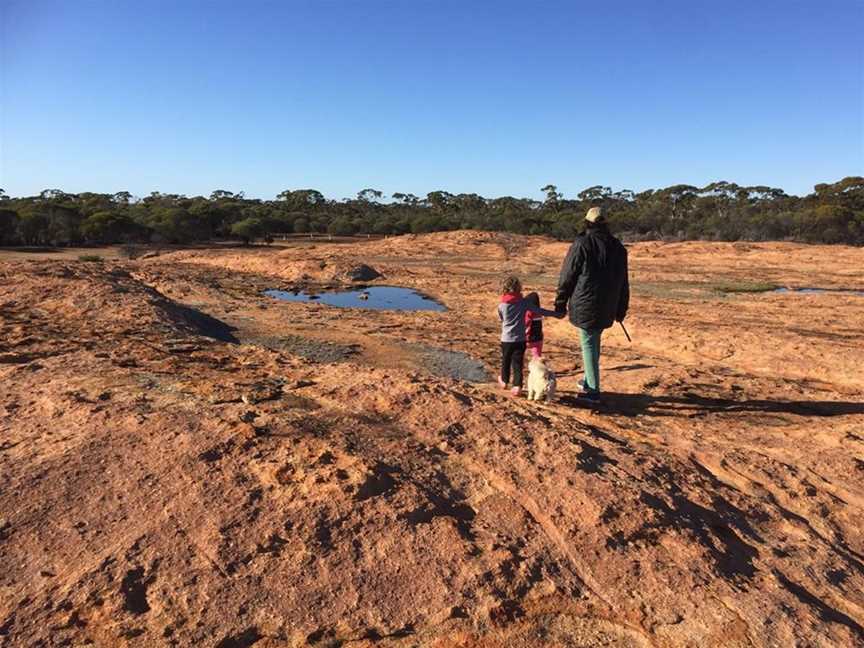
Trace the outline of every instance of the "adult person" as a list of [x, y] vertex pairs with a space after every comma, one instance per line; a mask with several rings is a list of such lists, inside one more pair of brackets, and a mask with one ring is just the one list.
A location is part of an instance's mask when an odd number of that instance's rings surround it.
[[622, 322], [626, 316], [629, 304], [629, 285], [626, 249], [620, 241], [612, 235], [600, 207], [593, 207], [587, 211], [585, 219], [585, 231], [576, 237], [563, 262], [560, 274], [555, 303], [555, 311], [561, 313], [568, 310], [570, 322], [579, 329], [584, 371], [584, 378], [580, 384], [581, 389], [580, 398], [595, 403], [600, 402], [600, 360], [601, 338], [603, 330], [612, 326], [615, 321]]

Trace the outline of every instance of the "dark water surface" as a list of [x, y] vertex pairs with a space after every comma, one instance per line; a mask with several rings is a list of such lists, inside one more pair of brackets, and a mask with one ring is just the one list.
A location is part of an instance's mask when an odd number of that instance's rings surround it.
[[488, 382], [490, 378], [483, 363], [464, 352], [418, 344], [411, 346], [417, 350], [422, 368], [434, 375], [477, 383]]
[[378, 310], [413, 311], [446, 311], [446, 307], [442, 304], [429, 297], [409, 288], [389, 286], [372, 286], [372, 287], [339, 291], [323, 291], [318, 293], [302, 291], [266, 290], [264, 294], [278, 299], [295, 302], [316, 302], [343, 308], [358, 308]]

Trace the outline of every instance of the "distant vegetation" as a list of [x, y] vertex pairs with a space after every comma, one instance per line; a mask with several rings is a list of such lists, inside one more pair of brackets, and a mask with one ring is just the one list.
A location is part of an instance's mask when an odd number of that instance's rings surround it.
[[36, 196], [12, 198], [0, 189], [0, 244], [33, 246], [122, 243], [183, 243], [230, 238], [247, 242], [285, 234], [326, 233], [335, 235], [420, 233], [456, 229], [472, 229], [548, 235], [569, 240], [580, 228], [584, 211], [592, 205], [604, 205], [614, 230], [629, 239], [714, 240], [790, 240], [819, 243], [864, 244], [864, 177], [848, 177], [836, 183], [816, 185], [813, 193], [803, 197], [786, 195], [782, 190], [765, 186], [742, 186], [721, 180], [701, 188], [683, 184], [639, 193], [595, 185], [579, 193], [575, 199], [566, 199], [553, 184], [542, 188], [547, 197], [542, 201], [512, 197], [486, 198], [476, 194], [453, 194], [437, 190], [421, 198], [409, 193], [394, 193], [387, 202], [381, 190], [365, 189], [352, 199], [330, 200], [314, 189], [285, 190], [273, 200], [248, 199], [241, 193], [217, 190], [208, 197], [153, 193], [139, 200], [127, 192], [70, 194], [47, 189]]

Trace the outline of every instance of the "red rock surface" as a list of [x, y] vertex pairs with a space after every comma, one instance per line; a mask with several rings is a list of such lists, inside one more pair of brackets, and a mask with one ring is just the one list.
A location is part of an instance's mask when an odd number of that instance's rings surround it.
[[[507, 397], [492, 386], [431, 376], [422, 351], [431, 347], [466, 352], [496, 371], [497, 284], [504, 271], [517, 271], [548, 306], [565, 245], [538, 238], [459, 232], [342, 245], [298, 244], [286, 248], [179, 252], [134, 262], [15, 261], [0, 266], [0, 643], [12, 646], [470, 646], [852, 646], [864, 643], [864, 419], [861, 330], [864, 298], [849, 295], [727, 294], [716, 289], [751, 282], [862, 288], [864, 252], [853, 248], [768, 244], [638, 244], [631, 247], [633, 344], [615, 329], [604, 337], [604, 407], [594, 412], [575, 403], [579, 338], [565, 321], [547, 321], [547, 354], [559, 375], [559, 400], [546, 406]], [[260, 290], [296, 282], [334, 282], [357, 263], [368, 263], [386, 275], [376, 283], [417, 287], [448, 305], [447, 313], [373, 313], [274, 301]]]

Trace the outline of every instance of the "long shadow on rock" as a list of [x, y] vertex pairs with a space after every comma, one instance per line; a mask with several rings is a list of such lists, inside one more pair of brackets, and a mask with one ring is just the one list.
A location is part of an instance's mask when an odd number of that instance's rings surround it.
[[180, 316], [192, 325], [200, 335], [229, 343], [237, 344], [239, 341], [233, 334], [237, 329], [209, 315], [190, 307], [179, 304], [175, 307], [178, 309]]
[[742, 540], [732, 527], [748, 529], [742, 533], [758, 540], [758, 536], [749, 526], [737, 508], [723, 505], [727, 513], [736, 515], [736, 519], [728, 520], [718, 512], [694, 502], [679, 491], [673, 489], [668, 502], [644, 490], [640, 495], [640, 501], [655, 512], [653, 519], [647, 521], [635, 532], [627, 536], [620, 532], [607, 540], [607, 547], [614, 549], [626, 546], [636, 540], [655, 540], [663, 530], [672, 529], [691, 533], [707, 551], [720, 575], [730, 581], [739, 582], [743, 579], [751, 580], [756, 570], [753, 561], [758, 555], [757, 549]]
[[470, 541], [474, 539], [472, 524], [476, 514], [473, 508], [465, 502], [466, 496], [462, 491], [454, 487], [450, 480], [444, 473], [439, 471], [435, 473], [433, 479], [415, 482], [415, 486], [423, 493], [427, 500], [423, 505], [400, 516], [408, 522], [413, 525], [431, 522], [434, 517], [449, 517], [455, 520], [459, 535], [464, 539]]
[[[691, 393], [678, 396], [656, 396], [645, 394], [634, 394], [603, 392], [603, 410], [628, 415], [669, 416], [678, 416], [686, 414], [732, 413], [739, 412], [770, 413], [783, 413], [804, 416], [816, 416], [825, 417], [864, 414], [864, 402], [834, 401], [792, 401], [755, 399], [737, 400], [709, 397]], [[563, 405], [585, 407], [585, 403], [570, 395], [562, 395], [559, 400]]]
[[136, 615], [146, 614], [150, 609], [147, 599], [147, 589], [148, 583], [144, 577], [144, 572], [143, 568], [138, 567], [127, 572], [121, 583], [121, 591], [124, 601], [124, 609]]
[[467, 540], [473, 540], [472, 522], [476, 514], [473, 508], [465, 502], [466, 498], [465, 494], [453, 485], [448, 476], [439, 470], [428, 478], [421, 479], [413, 478], [400, 467], [378, 461], [371, 469], [365, 480], [358, 488], [354, 497], [356, 501], [360, 502], [377, 497], [391, 495], [400, 485], [396, 480], [406, 480], [421, 493], [426, 500], [415, 508], [398, 516], [412, 525], [429, 523], [436, 517], [449, 517], [455, 520], [459, 535]]
[[355, 495], [356, 501], [362, 501], [386, 494], [392, 491], [395, 487], [396, 483], [393, 476], [398, 475], [401, 471], [399, 467], [387, 464], [382, 462], [378, 462], [372, 468], [370, 473], [359, 487]]
[[[759, 535], [749, 522], [747, 517], [753, 517], [753, 513], [749, 514], [733, 504], [716, 492], [711, 497], [711, 503], [714, 509], [711, 513], [721, 518], [725, 523], [730, 525], [743, 535], [760, 544], [764, 542], [763, 538]], [[675, 497], [685, 499], [678, 485], [673, 482], [677, 474], [669, 467], [665, 465], [657, 465], [647, 473], [646, 480], [664, 489], [668, 488]], [[703, 468], [697, 468], [700, 473], [708, 479], [713, 487], [718, 490], [725, 487], [714, 475]]]
[[576, 441], [581, 449], [577, 456], [578, 468], [590, 474], [603, 472], [605, 464], [617, 465], [618, 462], [607, 455], [598, 447], [583, 441]]
[[802, 603], [809, 607], [824, 621], [844, 625], [854, 632], [860, 639], [864, 639], [864, 628], [853, 619], [842, 612], [828, 605], [801, 585], [790, 580], [781, 572], [774, 570], [774, 574], [778, 581]]
[[263, 638], [257, 628], [251, 627], [239, 634], [226, 637], [216, 644], [216, 648], [247, 648], [253, 645]]

